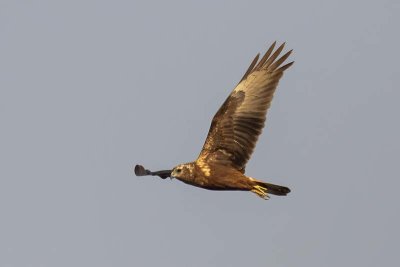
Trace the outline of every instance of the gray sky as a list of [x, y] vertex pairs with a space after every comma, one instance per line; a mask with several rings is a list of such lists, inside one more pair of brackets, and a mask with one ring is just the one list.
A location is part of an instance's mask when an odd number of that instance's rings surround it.
[[[161, 1], [157, 3], [129, 1], [0, 1], [0, 8], [0, 266], [330, 266], [395, 266], [398, 260], [400, 214], [399, 210], [400, 98], [399, 46], [400, 5], [398, 1], [309, 1], [230, 1], [222, 2]], [[211, 118], [241, 77], [256, 53], [265, 51], [274, 40], [287, 42], [287, 49], [294, 49], [295, 65], [286, 72], [278, 88], [268, 116], [267, 126], [247, 167], [247, 174], [260, 179], [289, 186], [293, 191], [288, 197], [273, 197], [267, 202], [247, 192], [214, 192], [191, 187], [178, 181], [134, 177], [132, 170], [133, 164], [140, 163], [153, 170], [169, 168], [196, 158], [206, 137]]]

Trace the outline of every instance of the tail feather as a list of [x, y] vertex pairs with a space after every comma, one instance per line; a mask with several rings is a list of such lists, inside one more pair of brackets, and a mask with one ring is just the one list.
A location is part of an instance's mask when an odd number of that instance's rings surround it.
[[259, 185], [267, 188], [267, 192], [271, 194], [280, 196], [284, 196], [291, 192], [291, 190], [287, 187], [273, 184], [262, 182], [258, 182], [257, 184]]
[[269, 199], [268, 194], [271, 194], [280, 196], [284, 196], [291, 192], [291, 191], [288, 187], [277, 185], [256, 180], [252, 178], [253, 184], [253, 188], [251, 191], [255, 193], [261, 197], [265, 199]]

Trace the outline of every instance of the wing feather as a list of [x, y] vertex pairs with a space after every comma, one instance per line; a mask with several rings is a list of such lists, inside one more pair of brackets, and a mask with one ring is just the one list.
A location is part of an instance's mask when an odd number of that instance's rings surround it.
[[253, 60], [249, 67], [242, 78], [241, 81], [245, 79], [248, 75], [254, 68], [255, 65], [257, 64], [260, 54], [257, 54], [255, 58]]
[[237, 169], [243, 171], [253, 151], [259, 136], [261, 133], [265, 123], [267, 111], [271, 104], [272, 98], [279, 81], [283, 74], [283, 72], [291, 66], [293, 62], [281, 66], [290, 55], [292, 50], [278, 58], [284, 48], [285, 42], [281, 45], [273, 52], [276, 42], [274, 42], [259, 62], [259, 53], [252, 62], [239, 83], [222, 105], [213, 118], [207, 138], [198, 159], [203, 162], [206, 161], [210, 163], [228, 165]]

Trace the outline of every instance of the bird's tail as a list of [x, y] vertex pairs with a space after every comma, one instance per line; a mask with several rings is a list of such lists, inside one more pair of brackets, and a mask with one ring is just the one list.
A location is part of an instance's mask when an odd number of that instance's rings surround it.
[[269, 199], [268, 193], [273, 194], [273, 195], [284, 196], [291, 192], [291, 190], [287, 187], [273, 184], [264, 182], [258, 180], [252, 179], [253, 181], [253, 186], [251, 190], [254, 193], [265, 199]]

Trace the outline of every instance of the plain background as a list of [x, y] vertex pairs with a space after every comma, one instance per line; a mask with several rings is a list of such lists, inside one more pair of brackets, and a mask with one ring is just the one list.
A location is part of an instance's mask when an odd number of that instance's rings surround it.
[[[400, 5], [398, 1], [160, 1], [3, 1], [0, 6], [0, 266], [379, 266], [398, 266], [400, 212], [399, 182], [400, 90], [399, 49]], [[265, 51], [274, 40], [287, 42], [287, 49], [294, 49], [295, 65], [285, 73], [276, 93], [264, 132], [247, 167], [247, 175], [289, 186], [293, 192], [286, 197], [273, 197], [267, 202], [247, 192], [214, 192], [191, 187], [180, 182], [149, 177], [139, 178], [133, 175], [133, 165], [139, 163], [153, 170], [169, 168], [196, 159], [207, 133], [211, 118], [242, 76], [256, 53]]]

